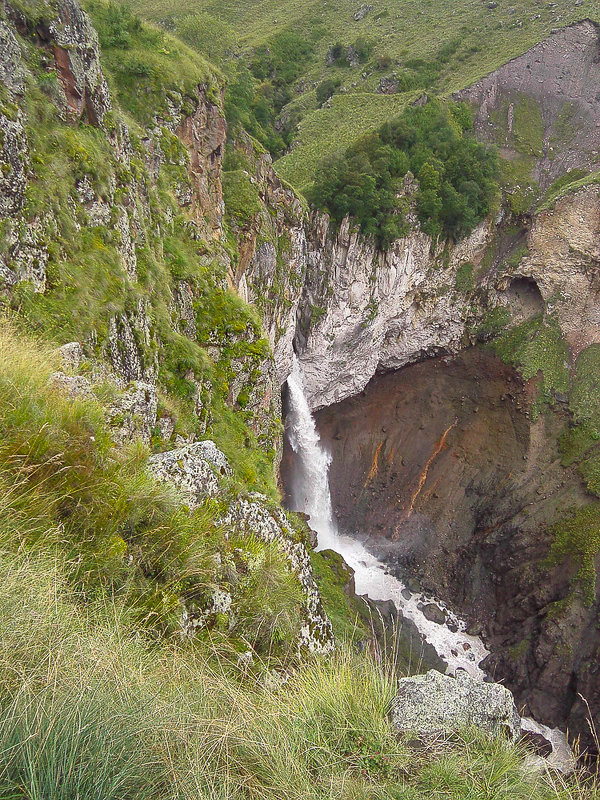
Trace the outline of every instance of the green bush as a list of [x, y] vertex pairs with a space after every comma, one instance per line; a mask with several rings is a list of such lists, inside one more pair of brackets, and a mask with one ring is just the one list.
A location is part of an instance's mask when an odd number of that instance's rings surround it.
[[383, 126], [378, 132], [365, 137], [346, 151], [322, 162], [309, 198], [339, 223], [347, 214], [356, 220], [364, 234], [374, 236], [381, 247], [386, 248], [395, 239], [407, 232], [405, 217], [406, 199], [402, 196], [404, 178], [409, 170], [418, 178], [419, 186], [416, 197], [417, 210], [423, 230], [435, 238], [442, 234], [456, 239], [469, 233], [488, 212], [496, 190], [497, 165], [494, 154], [477, 142], [472, 134], [473, 118], [464, 104], [444, 104], [438, 101], [432, 101], [423, 106], [407, 108], [399, 117]]
[[316, 89], [317, 104], [321, 105], [331, 97], [332, 97], [336, 90], [341, 84], [341, 80], [326, 79], [319, 84]]

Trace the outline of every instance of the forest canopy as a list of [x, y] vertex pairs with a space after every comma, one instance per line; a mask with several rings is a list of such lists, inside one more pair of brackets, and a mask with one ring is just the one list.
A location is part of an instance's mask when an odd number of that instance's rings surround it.
[[478, 142], [473, 135], [473, 117], [470, 109], [465, 103], [445, 103], [433, 99], [424, 105], [407, 107], [396, 119], [386, 123], [377, 131], [361, 139], [345, 151], [323, 160], [310, 193], [310, 200], [339, 223], [349, 214], [356, 221], [364, 234], [374, 236], [381, 247], [386, 248], [397, 238], [408, 233], [407, 213], [408, 201], [404, 193], [406, 175], [410, 172], [417, 178], [416, 209], [422, 229], [434, 238], [444, 236], [455, 240], [469, 233], [489, 213], [491, 202], [497, 191], [498, 164], [495, 152]]

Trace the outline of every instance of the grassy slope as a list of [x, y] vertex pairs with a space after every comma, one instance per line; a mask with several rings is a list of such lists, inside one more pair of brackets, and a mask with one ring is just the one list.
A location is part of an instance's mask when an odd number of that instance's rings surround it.
[[[55, 357], [50, 349], [21, 338], [4, 322], [0, 328], [0, 572], [0, 793], [2, 800], [307, 800], [417, 800], [426, 796], [434, 800], [597, 800], [597, 791], [579, 784], [553, 785], [525, 770], [522, 751], [500, 738], [490, 738], [469, 731], [455, 734], [449, 741], [416, 749], [397, 738], [386, 717], [395, 692], [397, 664], [342, 646], [332, 658], [308, 661], [282, 683], [265, 679], [265, 663], [240, 668], [219, 627], [192, 642], [157, 637], [159, 611], [166, 612], [171, 591], [201, 586], [214, 552], [230, 560], [233, 547], [239, 559], [241, 542], [227, 544], [211, 524], [209, 507], [191, 516], [175, 509], [173, 497], [165, 487], [156, 487], [143, 472], [144, 455], [112, 450], [96, 403], [69, 400], [48, 388], [46, 381]], [[139, 556], [123, 560], [126, 547]], [[149, 607], [143, 595], [155, 598]]]
[[[323, 33], [305, 77], [308, 86], [306, 106], [311, 107], [300, 126], [299, 145], [292, 154], [281, 159], [278, 165], [279, 172], [299, 188], [305, 188], [320, 157], [375, 127], [403, 105], [402, 97], [389, 98], [376, 93], [379, 78], [401, 68], [410, 59], [433, 60], [441, 47], [452, 42], [457, 44], [456, 50], [445, 65], [434, 90], [445, 95], [466, 86], [525, 51], [550, 33], [553, 28], [563, 26], [584, 18], [600, 19], [600, 1], [586, 0], [580, 6], [561, 0], [555, 4], [540, 4], [530, 0], [500, 1], [496, 10], [478, 0], [403, 0], [379, 0], [368, 15], [357, 23], [352, 15], [363, 4], [357, 0], [230, 0], [223, 2], [216, 0], [179, 0], [166, 3], [155, 0], [131, 0], [138, 12], [156, 21], [168, 20], [177, 28], [183, 18], [201, 12], [205, 21], [215, 18], [230, 31], [229, 46], [244, 50], [265, 42], [276, 32], [289, 28], [299, 30], [320, 29]], [[328, 47], [338, 41], [346, 45], [355, 41], [359, 35], [373, 40], [375, 47], [369, 63], [356, 69], [325, 66], [325, 57]], [[330, 76], [340, 77], [349, 95], [335, 98], [332, 110], [317, 109], [310, 84]], [[397, 63], [379, 73], [374, 66], [379, 56], [388, 56]]]
[[538, 778], [524, 767], [523, 753], [500, 738], [491, 739], [469, 732], [415, 750], [396, 737], [385, 716], [396, 689], [393, 671], [356, 652], [340, 651], [334, 658], [309, 664], [278, 688], [266, 688], [223, 665], [208, 647], [203, 654], [144, 641], [119, 603], [100, 601], [86, 614], [64, 584], [60, 563], [46, 556], [15, 556], [0, 551], [0, 709], [0, 796], [5, 800], [233, 800], [421, 800], [597, 800], [597, 792], [576, 782], [567, 788], [557, 777]]

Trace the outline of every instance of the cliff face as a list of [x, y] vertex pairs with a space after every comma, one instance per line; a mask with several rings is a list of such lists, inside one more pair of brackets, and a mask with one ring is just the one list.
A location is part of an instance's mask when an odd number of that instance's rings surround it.
[[434, 358], [373, 379], [361, 395], [320, 411], [317, 416], [320, 432], [333, 457], [330, 478], [334, 506], [341, 528], [368, 538], [368, 545], [403, 579], [418, 577], [424, 588], [454, 602], [483, 633], [492, 655], [485, 666], [497, 680], [504, 679], [515, 693], [518, 705], [548, 724], [565, 726], [586, 738], [586, 710], [577, 693], [584, 695], [595, 714], [599, 706], [597, 665], [600, 642], [595, 626], [600, 596], [587, 606], [575, 576], [579, 567], [574, 559], [551, 566], [547, 560], [553, 538], [550, 528], [567, 508], [588, 502], [575, 467], [562, 467], [557, 444], [570, 419], [564, 404], [532, 421], [531, 402], [535, 392], [535, 380], [527, 382], [490, 352], [475, 347], [457, 355]]
[[473, 103], [476, 110], [475, 124], [478, 138], [498, 145], [516, 169], [520, 164], [521, 179], [533, 181], [543, 191], [555, 180], [571, 170], [582, 169], [587, 173], [599, 168], [600, 162], [598, 155], [600, 136], [596, 123], [600, 109], [600, 100], [596, 89], [600, 76], [598, 26], [588, 19], [554, 33], [542, 42], [460, 93], [458, 97]]
[[[145, 106], [129, 95], [129, 52], [117, 53], [117, 102], [108, 90], [96, 28], [74, 0], [65, 0], [55, 7], [8, 6], [0, 21], [0, 300], [39, 334], [61, 343], [62, 369], [51, 377], [51, 386], [72, 397], [100, 403], [119, 459], [122, 447], [139, 438], [159, 453], [148, 464], [158, 479], [172, 483], [190, 510], [215, 500], [221, 509], [217, 525], [237, 542], [234, 559], [227, 541], [207, 566], [208, 585], [172, 595], [167, 577], [148, 569], [147, 543], [120, 542], [122, 560], [161, 596], [169, 627], [178, 613], [182, 635], [195, 635], [225, 622], [234, 641], [248, 602], [248, 585], [268, 561], [274, 579], [290, 589], [291, 609], [279, 636], [286, 649], [325, 652], [333, 647], [332, 631], [312, 575], [307, 531], [293, 528], [279, 509], [256, 489], [275, 495], [274, 472], [280, 441], [280, 385], [264, 327], [275, 344], [285, 328], [293, 329], [288, 316], [265, 315], [265, 322], [232, 290], [246, 260], [268, 250], [261, 240], [286, 236], [285, 254], [297, 248], [288, 230], [291, 217], [303, 218], [298, 199], [278, 181], [268, 163], [257, 160], [258, 180], [265, 184], [264, 200], [276, 208], [287, 202], [290, 212], [269, 214], [235, 242], [226, 223], [223, 196], [223, 165], [226, 137], [222, 86], [202, 62], [179, 65], [192, 75], [183, 81], [167, 60], [178, 58], [177, 46], [164, 47], [165, 75], [158, 81], [155, 65], [133, 60], [136, 93], [149, 97]], [[108, 43], [148, 35], [122, 11], [106, 19], [99, 10], [99, 22]], [[241, 287], [240, 295], [260, 296], [259, 280]], [[244, 544], [255, 536], [263, 543], [251, 553]], [[213, 436], [228, 455], [203, 440]], [[281, 609], [275, 610], [273, 624], [276, 630]], [[119, 103], [129, 102], [127, 115]]]
[[[278, 447], [273, 438], [273, 418], [277, 418], [278, 391], [273, 392], [272, 363], [259, 325], [250, 317], [231, 326], [215, 306], [200, 309], [201, 282], [182, 265], [172, 267], [177, 256], [163, 245], [178, 239], [203, 266], [217, 294], [227, 295], [231, 258], [224, 246], [222, 172], [226, 135], [222, 90], [215, 81], [197, 84], [186, 92], [175, 86], [153, 116], [151, 124], [132, 129], [113, 106], [102, 68], [98, 36], [88, 17], [76, 3], [66, 0], [40, 22], [10, 5], [0, 27], [0, 62], [3, 68], [3, 103], [0, 109], [2, 181], [0, 215], [3, 237], [0, 262], [5, 298], [22, 281], [48, 297], [76, 293], [88, 311], [100, 287], [93, 284], [100, 276], [85, 277], [85, 260], [97, 259], [103, 248], [112, 261], [113, 285], [104, 287], [103, 305], [78, 324], [76, 314], [62, 335], [81, 340], [86, 350], [107, 359], [121, 383], [142, 382], [155, 397], [159, 373], [181, 331], [191, 342], [182, 346], [190, 352], [173, 365], [194, 401], [201, 426], [210, 427], [210, 382], [206, 368], [198, 368], [199, 345], [208, 349], [215, 369], [227, 375], [226, 401], [235, 408], [243, 385], [248, 396], [244, 406], [250, 425], [265, 446]], [[67, 180], [60, 186], [49, 162], [63, 158]], [[157, 421], [156, 416], [144, 429], [148, 439]], [[200, 332], [197, 315], [205, 316], [204, 332]], [[58, 140], [59, 157], [54, 155], [52, 136]], [[46, 304], [43, 299], [37, 302], [36, 312]], [[98, 240], [87, 242], [92, 230]], [[54, 320], [40, 319], [41, 326]]]
[[301, 360], [311, 406], [318, 409], [360, 392], [377, 372], [396, 369], [430, 355], [456, 352], [495, 331], [488, 327], [496, 309], [506, 309], [504, 320], [518, 323], [536, 314], [549, 313], [555, 316], [575, 358], [583, 348], [598, 341], [598, 238], [600, 222], [600, 199], [598, 187], [592, 184], [557, 200], [550, 209], [539, 213], [516, 229], [502, 219], [484, 222], [468, 238], [451, 247], [435, 248], [428, 236], [416, 231], [383, 253], [351, 229], [347, 220], [337, 232], [323, 215], [313, 213], [305, 225], [294, 216], [289, 259], [284, 261], [283, 295], [275, 296], [271, 288], [278, 283], [276, 250], [265, 243], [258, 246], [243, 275], [243, 286], [258, 286], [247, 297], [267, 303], [271, 320], [280, 319], [281, 327], [270, 324], [270, 338], [274, 345], [279, 380], [287, 376], [293, 344]]

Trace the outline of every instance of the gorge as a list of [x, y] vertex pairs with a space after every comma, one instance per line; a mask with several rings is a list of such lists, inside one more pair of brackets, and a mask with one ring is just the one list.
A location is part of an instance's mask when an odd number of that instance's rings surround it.
[[[288, 87], [277, 74], [277, 40], [224, 48], [227, 76], [206, 58], [189, 19], [188, 44], [177, 38], [179, 8], [140, 11], [101, 2], [7, 0], [0, 9], [0, 475], [6, 486], [0, 523], [8, 584], [19, 598], [13, 558], [38, 559], [30, 585], [61, 596], [90, 642], [90, 675], [96, 669], [90, 619], [104, 601], [97, 635], [120, 641], [121, 629], [105, 635], [115, 616], [134, 652], [143, 639], [144, 665], [129, 682], [135, 692], [149, 663], [171, 676], [163, 709], [204, 679], [221, 704], [218, 723], [208, 710], [189, 729], [227, 732], [197, 753], [234, 753], [203, 797], [268, 798], [276, 767], [288, 781], [288, 751], [271, 754], [251, 718], [258, 706], [272, 722], [281, 696], [288, 715], [272, 740], [295, 742], [289, 726], [305, 715], [315, 725], [294, 744], [300, 797], [369, 797], [374, 783], [409, 781], [406, 798], [431, 795], [425, 783], [412, 793], [411, 746], [390, 767], [379, 740], [397, 755], [397, 737], [388, 724], [387, 672], [370, 672], [377, 638], [355, 609], [397, 609], [418, 666], [488, 678], [511, 689], [520, 714], [566, 732], [592, 754], [598, 745], [589, 722], [600, 717], [600, 288], [600, 38], [592, 1], [555, 28], [552, 8], [539, 31], [533, 8], [493, 30], [516, 40], [509, 59], [461, 49], [459, 30], [435, 69], [398, 55], [392, 73], [384, 52], [365, 65], [333, 62], [324, 22], [309, 18], [323, 40], [298, 54]], [[275, 88], [282, 104], [273, 137], [303, 110], [312, 123], [364, 106], [387, 123], [387, 101], [422, 110], [435, 99], [464, 140], [498, 158], [497, 184], [489, 212], [466, 235], [426, 234], [421, 191], [428, 174], [406, 170], [394, 185], [393, 208], [404, 215], [405, 233], [387, 244], [363, 232], [350, 212], [338, 223], [285, 179], [315, 128], [303, 123], [276, 160], [256, 137]], [[7, 697], [30, 672], [41, 675], [53, 652], [31, 656], [35, 666], [10, 668], [11, 651], [54, 637], [27, 632], [54, 611], [33, 611], [5, 640]], [[344, 7], [350, 21], [397, 29], [398, 16]], [[319, 70], [348, 84], [316, 107]], [[238, 794], [218, 794], [235, 758], [241, 763]], [[439, 69], [433, 84], [402, 87], [412, 71]], [[232, 108], [247, 89], [256, 119]], [[349, 128], [375, 137], [378, 128], [360, 117]], [[297, 72], [307, 52], [314, 54], [314, 74]], [[65, 663], [87, 681], [74, 648]], [[376, 675], [360, 699], [356, 675]], [[309, 702], [303, 669], [320, 687]], [[476, 8], [488, 25], [498, 3]], [[7, 600], [6, 620], [28, 606]], [[370, 723], [346, 726], [356, 707]], [[239, 729], [253, 730], [251, 742], [229, 739]], [[346, 796], [343, 789], [348, 773], [360, 788]], [[533, 32], [522, 48], [520, 17]], [[324, 19], [331, 9], [325, 3], [311, 11]], [[54, 574], [48, 588], [35, 569]], [[164, 729], [180, 731], [176, 714]]]

